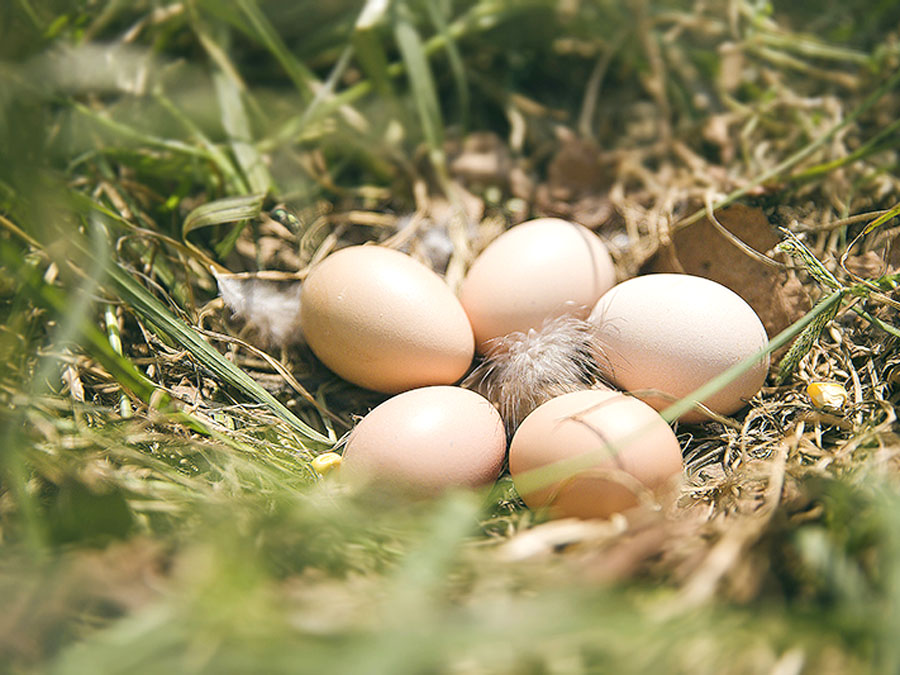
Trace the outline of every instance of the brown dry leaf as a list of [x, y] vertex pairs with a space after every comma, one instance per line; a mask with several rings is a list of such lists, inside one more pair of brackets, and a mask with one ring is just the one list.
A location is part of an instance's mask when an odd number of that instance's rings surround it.
[[[662, 246], [643, 268], [642, 273], [681, 272], [707, 278], [724, 285], [745, 299], [760, 317], [770, 337], [775, 335], [808, 312], [811, 307], [810, 299], [799, 280], [790, 271], [771, 267], [749, 256], [718, 232], [706, 218], [688, 227], [673, 233], [670, 244]], [[780, 241], [762, 211], [756, 208], [737, 204], [715, 213], [718, 221], [735, 236], [758, 252], [766, 252]]]

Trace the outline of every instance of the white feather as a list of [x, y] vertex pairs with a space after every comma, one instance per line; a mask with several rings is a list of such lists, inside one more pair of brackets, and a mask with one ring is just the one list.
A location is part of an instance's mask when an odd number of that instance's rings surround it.
[[510, 432], [535, 408], [554, 397], [570, 392], [608, 385], [609, 380], [596, 330], [590, 322], [568, 315], [545, 321], [540, 330], [530, 329], [527, 333], [517, 332], [493, 340], [483, 360], [463, 382], [464, 386], [479, 392], [496, 405]]
[[215, 274], [222, 298], [227, 306], [240, 318], [257, 331], [264, 343], [285, 346], [299, 342], [303, 339], [300, 321], [300, 304], [301, 285], [300, 281], [278, 281], [255, 278], [247, 275], [233, 275]]

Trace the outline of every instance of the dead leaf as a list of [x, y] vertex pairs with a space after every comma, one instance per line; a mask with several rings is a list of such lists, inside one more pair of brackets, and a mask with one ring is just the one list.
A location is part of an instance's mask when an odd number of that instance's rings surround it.
[[[661, 247], [642, 269], [642, 273], [685, 273], [707, 278], [726, 286], [747, 301], [760, 317], [770, 337], [775, 335], [808, 312], [811, 307], [809, 296], [796, 276], [788, 270], [773, 268], [751, 257], [717, 231], [707, 218], [671, 234], [671, 243]], [[779, 238], [760, 209], [737, 204], [716, 213], [717, 220], [731, 233], [758, 252], [766, 252], [778, 244]]]

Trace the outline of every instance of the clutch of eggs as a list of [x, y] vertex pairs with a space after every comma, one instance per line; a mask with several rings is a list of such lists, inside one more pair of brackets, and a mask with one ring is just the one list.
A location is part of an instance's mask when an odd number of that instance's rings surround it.
[[[597, 360], [619, 388], [634, 392], [645, 401], [610, 390], [590, 389], [557, 396], [530, 413], [515, 432], [509, 451], [510, 472], [528, 506], [549, 508], [553, 516], [605, 517], [667, 494], [682, 474], [681, 452], [672, 430], [656, 412], [767, 345], [766, 333], [752, 309], [738, 296], [715, 282], [685, 275], [653, 275], [635, 278], [615, 286], [614, 270], [607, 249], [596, 235], [577, 224], [550, 218], [521, 223], [496, 239], [474, 262], [461, 287], [459, 300], [439, 276], [403, 253], [377, 246], [355, 246], [336, 251], [312, 269], [302, 288], [301, 322], [308, 344], [324, 364], [351, 383], [395, 396], [372, 410], [350, 433], [340, 473], [426, 494], [454, 487], [480, 486], [497, 479], [506, 453], [505, 425], [493, 405], [477, 393], [453, 385], [469, 370], [475, 350], [486, 351], [493, 340], [514, 332], [537, 333], [546, 320], [568, 314], [590, 321], [598, 338]], [[732, 414], [760, 389], [767, 373], [768, 358], [761, 358], [750, 371], [704, 403], [717, 412]], [[699, 422], [704, 415], [692, 412], [682, 419]], [[567, 465], [571, 474], [558, 474]]]

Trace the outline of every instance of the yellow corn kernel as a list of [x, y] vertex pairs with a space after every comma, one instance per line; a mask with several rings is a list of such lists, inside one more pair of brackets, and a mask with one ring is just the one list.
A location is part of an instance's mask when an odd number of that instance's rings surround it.
[[326, 452], [314, 458], [311, 463], [313, 469], [321, 475], [324, 475], [339, 467], [342, 461], [342, 457], [338, 454], [333, 452]]
[[812, 382], [807, 387], [807, 393], [813, 405], [818, 408], [826, 408], [839, 409], [845, 404], [848, 398], [848, 394], [846, 390], [842, 385], [832, 382]]

